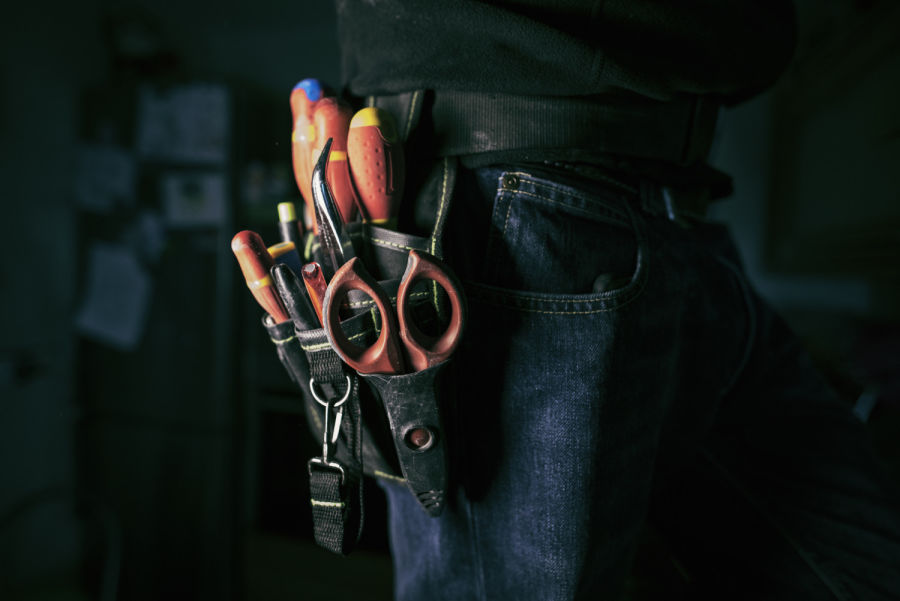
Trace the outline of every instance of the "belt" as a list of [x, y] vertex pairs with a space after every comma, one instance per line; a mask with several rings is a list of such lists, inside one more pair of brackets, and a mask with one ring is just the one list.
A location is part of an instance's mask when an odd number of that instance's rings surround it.
[[450, 91], [419, 90], [402, 94], [370, 97], [367, 104], [390, 110], [397, 118], [401, 131], [408, 134], [425, 114], [433, 126], [433, 149], [440, 156], [461, 156], [514, 151], [539, 151], [557, 158], [578, 158], [578, 154], [610, 155], [682, 165], [692, 165], [705, 160], [712, 142], [719, 104], [705, 97], [688, 95], [664, 102], [638, 96], [609, 95], [582, 97], [525, 96]]

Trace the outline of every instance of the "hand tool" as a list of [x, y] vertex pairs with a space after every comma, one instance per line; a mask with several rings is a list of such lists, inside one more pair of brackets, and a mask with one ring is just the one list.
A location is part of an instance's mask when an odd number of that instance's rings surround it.
[[295, 205], [292, 201], [278, 203], [277, 208], [279, 219], [279, 232], [283, 241], [289, 241], [294, 243], [296, 249], [299, 253], [303, 247], [303, 226], [298, 218]]
[[323, 253], [327, 261], [322, 267], [327, 279], [342, 265], [355, 255], [351, 240], [345, 229], [344, 225], [325, 176], [332, 141], [330, 138], [323, 147], [312, 173], [312, 190], [316, 213], [316, 217]]
[[276, 264], [285, 264], [297, 274], [302, 268], [302, 262], [293, 242], [288, 241], [278, 243], [268, 247], [268, 251]]
[[350, 122], [347, 141], [348, 157], [351, 176], [360, 200], [363, 219], [392, 229], [396, 227], [396, 215], [404, 187], [405, 171], [405, 159], [402, 144], [391, 114], [383, 109], [371, 107], [358, 111]]
[[294, 271], [287, 264], [275, 264], [270, 271], [277, 290], [296, 329], [302, 331], [310, 330], [319, 327], [312, 307], [304, 285]]
[[[351, 259], [338, 270], [327, 289], [323, 307], [325, 331], [331, 346], [344, 362], [354, 368], [380, 400], [387, 416], [399, 465], [407, 486], [427, 513], [435, 517], [443, 511], [448, 480], [447, 475], [446, 433], [442, 421], [439, 397], [441, 388], [438, 378], [460, 341], [465, 320], [465, 305], [458, 280], [437, 258], [420, 251], [410, 251], [407, 266], [398, 289], [396, 315], [384, 290], [366, 270], [358, 258]], [[449, 298], [452, 313], [446, 330], [438, 337], [426, 337], [411, 318], [410, 300], [414, 284], [420, 280], [432, 280], [443, 288]], [[349, 340], [339, 320], [339, 305], [350, 290], [360, 290], [372, 298], [380, 315], [381, 326], [377, 340], [368, 347], [358, 346]]]
[[351, 181], [347, 157], [347, 143], [348, 129], [353, 112], [350, 106], [334, 97], [324, 97], [315, 104], [313, 115], [315, 137], [312, 146], [311, 170], [328, 138], [333, 140], [328, 158], [326, 178], [331, 188], [335, 201], [344, 223], [350, 223], [356, 216], [358, 201]]
[[290, 319], [282, 302], [274, 288], [269, 271], [274, 264], [273, 260], [260, 236], [255, 232], [246, 230], [238, 233], [232, 239], [231, 248], [237, 259], [248, 287], [259, 304], [272, 318], [277, 323], [281, 323]]
[[323, 304], [326, 293], [327, 285], [319, 263], [312, 262], [305, 265], [301, 270], [301, 274], [306, 288], [314, 310], [321, 324], [324, 325], [323, 310]]
[[[399, 374], [423, 371], [449, 358], [460, 341], [465, 319], [465, 306], [462, 300], [461, 286], [452, 272], [435, 257], [423, 252], [414, 250], [409, 252], [408, 262], [397, 293], [396, 313], [386, 293], [357, 258], [352, 258], [337, 271], [328, 286], [323, 303], [323, 323], [329, 340], [342, 360], [362, 374]], [[449, 299], [452, 313], [449, 325], [441, 336], [435, 338], [424, 335], [411, 318], [409, 300], [413, 284], [420, 280], [432, 280], [444, 289]], [[365, 348], [350, 343], [340, 324], [339, 307], [348, 290], [361, 290], [373, 300], [381, 316], [381, 331], [377, 340], [372, 346]]]
[[289, 101], [291, 107], [293, 120], [292, 139], [292, 157], [293, 169], [296, 183], [306, 204], [306, 227], [315, 229], [314, 210], [310, 186], [311, 145], [315, 135], [313, 116], [314, 105], [323, 97], [323, 90], [319, 80], [308, 78], [297, 83], [290, 94]]

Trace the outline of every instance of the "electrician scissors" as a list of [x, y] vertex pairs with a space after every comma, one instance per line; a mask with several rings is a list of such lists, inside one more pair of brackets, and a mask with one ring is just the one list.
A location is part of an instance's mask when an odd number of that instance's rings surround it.
[[[328, 285], [323, 304], [323, 318], [325, 331], [331, 344], [342, 360], [362, 374], [402, 374], [420, 372], [444, 361], [450, 357], [458, 345], [465, 322], [465, 305], [461, 292], [461, 286], [454, 274], [435, 257], [425, 252], [413, 250], [409, 252], [407, 266], [398, 289], [395, 311], [386, 292], [368, 272], [357, 257], [351, 258], [339, 268]], [[420, 280], [432, 280], [442, 288], [448, 296], [452, 313], [449, 324], [442, 334], [436, 338], [424, 334], [411, 318], [409, 301], [413, 285]], [[351, 342], [340, 325], [339, 307], [343, 299], [350, 290], [360, 290], [373, 300], [381, 319], [381, 330], [377, 340], [370, 347], [362, 347]]]

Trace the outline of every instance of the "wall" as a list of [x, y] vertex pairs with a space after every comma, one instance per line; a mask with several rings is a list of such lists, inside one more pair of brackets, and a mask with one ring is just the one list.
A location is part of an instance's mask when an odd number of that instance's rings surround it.
[[[3, 184], [0, 236], [6, 249], [0, 267], [0, 561], [0, 598], [11, 584], [46, 590], [71, 579], [86, 545], [85, 521], [109, 519], [101, 501], [89, 516], [75, 513], [76, 431], [80, 418], [75, 399], [76, 336], [72, 324], [81, 299], [84, 275], [77, 270], [77, 249], [80, 240], [72, 191], [81, 126], [84, 119], [83, 93], [89, 88], [106, 84], [112, 76], [112, 59], [103, 28], [107, 14], [138, 15], [174, 54], [181, 73], [230, 83], [250, 95], [270, 101], [282, 111], [279, 115], [260, 115], [251, 126], [280, 120], [287, 129], [291, 119], [286, 97], [296, 81], [311, 74], [327, 78], [337, 72], [337, 57], [319, 47], [335, 48], [331, 4], [274, 1], [218, 3], [213, 11], [204, 3], [113, 2], [90, 0], [77, 3], [57, 2], [6, 6], [0, 27], [0, 180]], [[289, 160], [289, 148], [280, 144], [290, 133], [270, 141], [271, 154]], [[135, 445], [145, 444], [124, 430], [116, 438]]]
[[104, 77], [103, 49], [98, 42], [98, 4], [89, 2], [55, 6], [49, 19], [45, 7], [35, 4], [7, 6], [0, 28], [0, 72], [2, 95], [0, 110], [0, 180], [3, 184], [0, 235], [5, 248], [0, 275], [0, 362], [0, 517], [0, 541], [29, 540], [14, 556], [14, 563], [31, 577], [63, 572], [78, 551], [79, 533], [70, 502], [74, 480], [73, 435], [77, 416], [72, 397], [72, 315], [78, 276], [74, 268], [75, 225], [70, 200], [81, 88]]

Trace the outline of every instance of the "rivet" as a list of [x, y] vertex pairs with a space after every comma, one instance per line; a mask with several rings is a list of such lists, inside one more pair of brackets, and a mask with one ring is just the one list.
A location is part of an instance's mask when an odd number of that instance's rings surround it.
[[424, 427], [418, 427], [409, 431], [406, 437], [407, 444], [414, 450], [422, 450], [426, 448], [431, 444], [433, 436], [429, 429]]
[[519, 183], [519, 179], [516, 175], [510, 174], [504, 174], [502, 178], [502, 187], [511, 189], [517, 187]]

